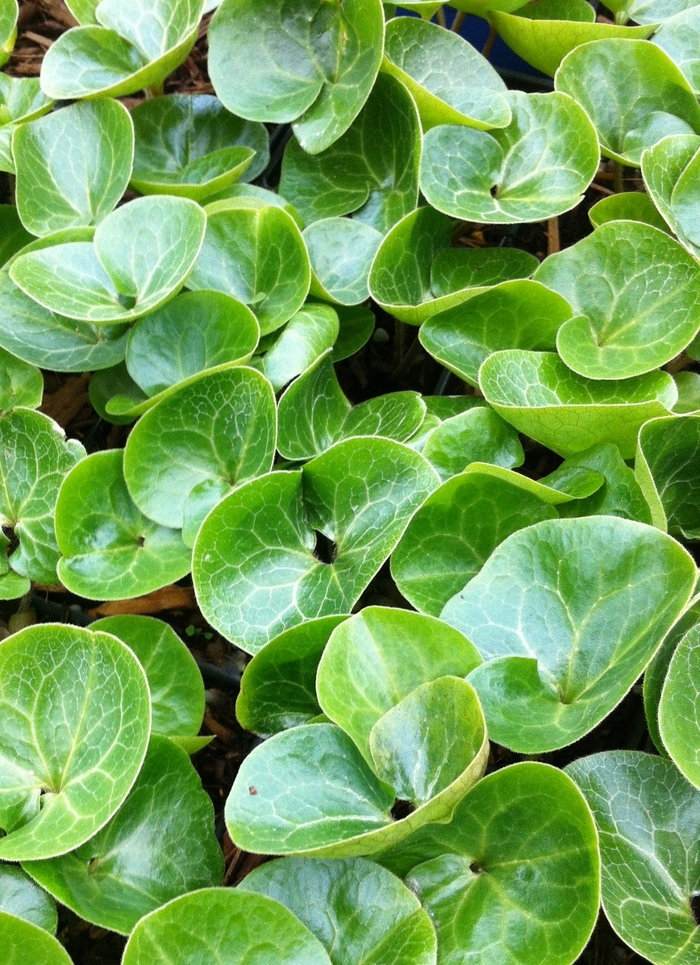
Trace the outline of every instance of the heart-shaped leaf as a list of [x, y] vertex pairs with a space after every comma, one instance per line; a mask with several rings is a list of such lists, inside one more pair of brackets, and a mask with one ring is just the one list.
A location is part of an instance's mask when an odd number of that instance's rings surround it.
[[224, 292], [249, 306], [256, 314], [262, 334], [267, 334], [277, 329], [301, 308], [309, 289], [311, 275], [308, 254], [300, 231], [292, 217], [284, 210], [250, 198], [241, 198], [217, 203], [206, 208], [208, 214], [206, 235], [188, 282], [188, 287], [194, 290], [206, 289]]
[[41, 85], [45, 93], [56, 99], [68, 100], [101, 96], [121, 97], [148, 87], [158, 87], [168, 75], [185, 60], [196, 40], [204, 0], [157, 0], [144, 10], [141, 0], [101, 0], [94, 8], [94, 17], [86, 25], [73, 28], [60, 35], [45, 54], [41, 69]]
[[0, 941], [9, 961], [42, 962], [42, 965], [72, 965], [72, 961], [60, 943], [43, 928], [14, 915], [0, 911]]
[[413, 893], [397, 878], [384, 868], [362, 858], [316, 860], [291, 857], [267, 863], [246, 876], [240, 887], [242, 891], [264, 894], [286, 906], [321, 942], [335, 965], [361, 965], [366, 962], [400, 962], [404, 965], [436, 965], [437, 941], [430, 919]]
[[579, 786], [593, 812], [599, 833], [602, 868], [602, 901], [606, 916], [619, 936], [640, 955], [659, 965], [694, 965], [700, 953], [700, 933], [693, 912], [693, 903], [698, 893], [699, 875], [697, 842], [700, 835], [700, 792], [689, 784], [668, 760], [637, 752], [614, 751], [596, 754], [574, 762], [565, 769]]
[[423, 20], [401, 17], [387, 22], [383, 69], [395, 76], [407, 87], [416, 101], [424, 131], [439, 124], [462, 124], [482, 130], [504, 127], [510, 123], [511, 115], [505, 83], [487, 60], [457, 34]]
[[700, 728], [700, 709], [698, 703], [698, 694], [700, 690], [700, 629], [696, 625], [686, 633], [672, 656], [661, 695], [658, 711], [659, 730], [663, 745], [678, 768], [695, 787], [700, 787], [700, 757], [698, 753]]
[[27, 232], [22, 224], [15, 206], [11, 205], [0, 205], [0, 266], [4, 265], [15, 253], [34, 240], [32, 235]]
[[132, 320], [160, 306], [179, 291], [193, 266], [203, 242], [207, 218], [199, 205], [189, 199], [170, 197], [147, 197], [130, 202], [108, 215], [95, 230], [94, 241], [57, 244], [19, 255], [10, 267], [10, 278], [28, 295], [49, 310], [80, 320], [100, 323]]
[[297, 209], [307, 224], [329, 217], [354, 213], [354, 217], [383, 233], [416, 207], [418, 196], [418, 172], [421, 149], [420, 122], [415, 104], [406, 89], [395, 79], [382, 74], [378, 78], [363, 110], [343, 137], [321, 154], [311, 156], [294, 140], [286, 148], [281, 172], [280, 193]]
[[215, 97], [205, 94], [192, 95], [171, 95], [143, 101], [132, 112], [136, 139], [132, 187], [142, 194], [169, 194], [188, 197], [200, 202], [243, 178], [251, 180], [261, 174], [269, 160], [268, 133], [262, 124], [242, 120], [225, 109]]
[[160, 526], [144, 516], [131, 499], [123, 475], [123, 450], [109, 450], [95, 453], [84, 459], [64, 480], [56, 506], [56, 537], [63, 557], [58, 564], [58, 574], [62, 583], [78, 595], [94, 599], [127, 599], [146, 594], [174, 582], [188, 574], [192, 555], [183, 542], [179, 531]]
[[448, 600], [476, 575], [497, 545], [513, 532], [541, 520], [556, 518], [556, 510], [542, 501], [534, 494], [522, 490], [507, 479], [496, 478], [483, 472], [471, 471], [451, 478], [429, 497], [413, 518], [391, 558], [391, 573], [401, 593], [419, 611], [438, 616]]
[[19, 359], [3, 349], [0, 349], [0, 413], [5, 413], [14, 408], [21, 407], [35, 409], [41, 405], [44, 386], [43, 377], [38, 368]]
[[590, 208], [588, 214], [593, 227], [597, 228], [608, 221], [627, 220], [637, 221], [650, 225], [668, 233], [672, 232], [648, 194], [634, 191], [610, 195], [605, 197]]
[[700, 137], [693, 135], [677, 135], [664, 138], [642, 155], [642, 171], [647, 189], [660, 213], [673, 230], [682, 244], [696, 257], [700, 254], [700, 194], [697, 188], [697, 173], [700, 166]]
[[667, 415], [677, 400], [677, 390], [671, 377], [666, 372], [654, 372], [621, 381], [601, 381], [587, 379], [569, 370], [556, 354], [515, 350], [495, 353], [484, 362], [480, 371], [480, 384], [483, 394], [496, 411], [520, 431], [564, 456], [570, 456], [600, 442], [613, 442], [618, 446], [623, 458], [633, 458], [637, 432], [642, 424], [652, 418]]
[[105, 825], [125, 799], [138, 774], [146, 752], [150, 728], [150, 698], [145, 674], [133, 653], [122, 642], [107, 634], [57, 624], [32, 625], [10, 636], [0, 646], [0, 700], [3, 706], [0, 750], [4, 766], [0, 770], [0, 823], [7, 834], [0, 841], [0, 858], [8, 860], [33, 860], [59, 856], [81, 845]]
[[311, 294], [326, 301], [346, 305], [356, 305], [369, 299], [368, 277], [372, 262], [382, 240], [382, 234], [374, 228], [358, 220], [340, 217], [323, 219], [312, 224], [302, 233], [308, 250], [312, 271]]
[[57, 928], [57, 913], [55, 901], [41, 888], [19, 867], [13, 864], [0, 863], [0, 912], [18, 917], [39, 927], [53, 935]]
[[317, 304], [308, 304], [295, 314], [276, 337], [263, 356], [253, 360], [252, 364], [256, 365], [270, 382], [275, 390], [279, 391], [293, 379], [303, 372], [328, 350], [332, 348], [339, 334], [339, 318], [337, 312], [329, 306]]
[[19, 214], [25, 227], [34, 235], [44, 236], [66, 228], [98, 224], [114, 209], [127, 187], [131, 173], [134, 145], [133, 127], [129, 113], [118, 101], [101, 99], [96, 101], [77, 103], [17, 128], [13, 136], [13, 156], [17, 173], [16, 198]]
[[324, 947], [290, 911], [278, 902], [260, 894], [246, 893], [243, 889], [211, 888], [198, 891], [177, 898], [141, 919], [131, 933], [121, 965], [152, 965], [156, 960], [165, 965], [210, 965], [217, 960], [228, 965], [282, 965], [332, 965]]
[[17, 0], [0, 0], [0, 67], [8, 60], [13, 49], [17, 34], [17, 22], [19, 10]]
[[0, 73], [0, 171], [15, 173], [11, 147], [13, 134], [19, 125], [47, 113], [52, 107], [54, 102], [42, 92], [38, 78], [30, 77], [12, 77]]
[[442, 125], [434, 128], [425, 135], [420, 177], [421, 190], [430, 204], [449, 215], [465, 220], [499, 224], [541, 220], [560, 214], [576, 206], [596, 173], [599, 161], [599, 148], [595, 131], [584, 110], [571, 98], [560, 93], [530, 94], [514, 91], [505, 95], [513, 116], [508, 126], [487, 132], [453, 125]]
[[271, 384], [259, 373], [247, 367], [235, 367], [207, 373], [172, 392], [141, 418], [129, 436], [124, 454], [124, 476], [131, 496], [140, 511], [162, 526], [178, 529], [187, 528], [183, 538], [191, 545], [201, 522], [209, 510], [236, 486], [271, 470], [276, 446], [276, 406]]
[[286, 729], [308, 723], [321, 714], [315, 687], [318, 664], [331, 632], [348, 617], [334, 616], [309, 620], [278, 635], [249, 662], [242, 676], [240, 692], [236, 702], [236, 717], [246, 730], [267, 737]]
[[603, 154], [623, 164], [639, 166], [642, 153], [667, 135], [700, 133], [700, 108], [693, 92], [679, 69], [660, 48], [643, 40], [627, 39], [605, 39], [581, 45], [565, 57], [555, 77], [555, 90], [568, 93], [582, 106], [595, 125]]
[[602, 486], [595, 492], [577, 501], [559, 505], [558, 509], [559, 515], [565, 517], [591, 515], [612, 515], [635, 520], [648, 524], [652, 524], [652, 514], [647, 501], [633, 471], [624, 461], [616, 445], [601, 443], [571, 457], [562, 465], [572, 470], [576, 468], [591, 470], [600, 474], [604, 481]]
[[384, 34], [384, 19], [381, 0], [347, 0], [328, 3], [323, 0], [299, 0], [292, 12], [283, 0], [271, 0], [262, 8], [250, 0], [224, 0], [214, 17], [209, 32], [209, 70], [215, 90], [224, 105], [233, 113], [252, 120], [281, 123], [292, 122], [297, 139], [305, 151], [316, 154], [328, 147], [344, 133], [362, 108], [372, 89], [381, 63]]
[[142, 768], [130, 793], [116, 814], [96, 835], [72, 852], [49, 860], [25, 862], [23, 866], [41, 886], [86, 921], [128, 935], [143, 916], [181, 894], [217, 884], [223, 877], [223, 857], [215, 836], [213, 806], [185, 752], [163, 737], [153, 736]]
[[248, 652], [255, 653], [279, 633], [309, 618], [347, 613], [393, 549], [414, 512], [436, 486], [437, 476], [424, 459], [404, 445], [386, 439], [361, 437], [340, 442], [295, 472], [274, 472], [239, 487], [213, 509], [200, 529], [194, 548], [193, 575], [198, 602], [209, 623]]
[[421, 327], [419, 338], [424, 348], [444, 366], [472, 385], [477, 386], [479, 369], [483, 361], [495, 351], [514, 348], [538, 350], [553, 350], [556, 346], [556, 333], [563, 322], [572, 315], [572, 308], [564, 298], [535, 281], [522, 280], [501, 283], [464, 303], [433, 316]]
[[700, 416], [689, 415], [651, 420], [640, 429], [635, 471], [639, 483], [650, 507], [654, 524], [663, 530], [692, 540], [700, 538], [700, 483], [697, 478], [700, 464]]
[[524, 454], [516, 431], [489, 407], [475, 407], [467, 411], [444, 421], [430, 433], [421, 451], [423, 455], [433, 466], [443, 480], [462, 472], [470, 463], [485, 462], [508, 468], [521, 465], [524, 461]]
[[541, 763], [527, 762], [506, 767], [481, 780], [458, 805], [450, 824], [426, 825], [387, 855], [378, 856], [379, 860], [403, 875], [431, 917], [437, 932], [440, 962], [488, 961], [494, 965], [572, 965], [586, 945], [598, 915], [600, 863], [596, 830], [589, 809], [574, 783], [562, 772]]
[[700, 39], [700, 20], [696, 4], [664, 21], [654, 35], [653, 42], [663, 50], [679, 68], [696, 94], [700, 94], [700, 58], [698, 54], [698, 43]]
[[568, 367], [581, 375], [594, 379], [623, 379], [649, 372], [672, 359], [692, 340], [700, 326], [700, 266], [672, 237], [653, 227], [632, 221], [608, 222], [579, 242], [546, 260], [535, 273], [535, 279], [563, 296], [572, 307], [574, 316], [562, 324], [556, 337], [559, 354]]
[[594, 516], [567, 520], [548, 520], [516, 532], [496, 548], [480, 572], [443, 609], [441, 617], [472, 640], [486, 662], [469, 676], [484, 706], [485, 715], [494, 740], [522, 753], [539, 753], [568, 745], [590, 731], [617, 705], [646, 666], [690, 599], [696, 574], [693, 560], [674, 540], [650, 526], [615, 517]]

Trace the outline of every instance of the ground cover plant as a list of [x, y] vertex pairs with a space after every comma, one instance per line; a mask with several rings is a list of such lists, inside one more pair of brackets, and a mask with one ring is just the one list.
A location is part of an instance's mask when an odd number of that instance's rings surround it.
[[[581, 0], [413, 0], [401, 8], [376, 0], [0, 0], [0, 944], [7, 961], [70, 965], [583, 965], [700, 964], [700, 595], [697, 591], [700, 489], [700, 5], [690, 0], [611, 0], [607, 8]], [[522, 58], [516, 71], [502, 68], [508, 49]]]

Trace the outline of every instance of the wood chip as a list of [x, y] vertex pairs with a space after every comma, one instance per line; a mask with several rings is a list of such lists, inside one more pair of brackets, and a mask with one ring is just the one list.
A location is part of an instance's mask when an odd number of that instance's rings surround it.
[[90, 405], [88, 386], [90, 377], [87, 373], [69, 378], [55, 393], [45, 394], [40, 410], [50, 417], [65, 429], [86, 404]]
[[88, 611], [88, 615], [92, 617], [103, 617], [124, 614], [152, 614], [166, 610], [194, 608], [196, 604], [194, 590], [190, 587], [180, 587], [171, 585], [144, 596], [129, 600], [105, 602]]

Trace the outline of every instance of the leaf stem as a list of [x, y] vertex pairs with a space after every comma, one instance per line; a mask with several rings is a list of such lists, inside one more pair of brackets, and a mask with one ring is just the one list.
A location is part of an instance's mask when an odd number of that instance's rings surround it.
[[613, 181], [615, 192], [620, 193], [624, 192], [624, 169], [622, 164], [617, 161], [613, 161]]
[[498, 36], [498, 33], [495, 26], [491, 25], [489, 34], [482, 51], [482, 56], [487, 59], [491, 53], [495, 42]]
[[456, 11], [453, 22], [451, 27], [451, 31], [459, 34], [463, 24], [466, 17], [466, 11]]
[[439, 25], [446, 28], [446, 21], [445, 17], [444, 8], [440, 7], [436, 13], [437, 21]]
[[560, 237], [558, 217], [553, 217], [548, 220], [547, 230], [548, 244], [548, 255], [554, 254], [560, 251]]
[[148, 87], [145, 89], [146, 99], [148, 100], [163, 96], [164, 94], [164, 81], [159, 84]]

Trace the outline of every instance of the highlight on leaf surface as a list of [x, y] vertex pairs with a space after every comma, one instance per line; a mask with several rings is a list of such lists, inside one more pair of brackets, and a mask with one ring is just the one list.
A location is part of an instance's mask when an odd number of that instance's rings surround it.
[[14, 174], [15, 170], [11, 147], [13, 134], [19, 125], [45, 114], [52, 108], [54, 101], [43, 93], [37, 78], [29, 77], [13, 77], [0, 72], [0, 170]]
[[654, 525], [676, 536], [692, 540], [700, 537], [700, 491], [698, 487], [698, 461], [700, 457], [700, 417], [692, 415], [652, 419], [640, 429], [635, 467], [636, 476], [651, 510]]
[[700, 196], [696, 184], [698, 166], [700, 162], [700, 136], [689, 135], [669, 135], [643, 153], [641, 162], [642, 172], [647, 190], [655, 206], [683, 245], [696, 257], [700, 252], [700, 231], [698, 225], [700, 214]]
[[25, 920], [43, 929], [52, 935], [56, 933], [58, 918], [55, 900], [45, 891], [18, 865], [2, 862], [0, 866], [0, 912]]

